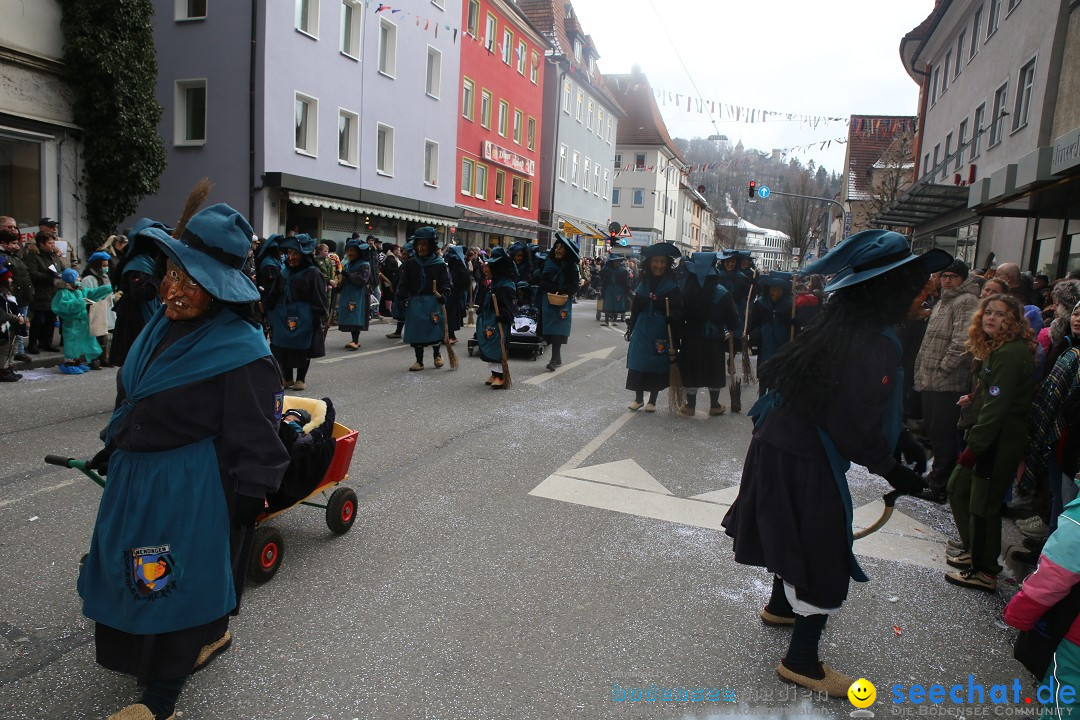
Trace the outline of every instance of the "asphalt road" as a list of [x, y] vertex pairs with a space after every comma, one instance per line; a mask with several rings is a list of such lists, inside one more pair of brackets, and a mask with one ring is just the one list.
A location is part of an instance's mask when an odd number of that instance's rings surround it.
[[[183, 720], [250, 718], [293, 720], [381, 718], [712, 718], [727, 713], [846, 716], [853, 708], [845, 701], [798, 698], [773, 671], [787, 644], [788, 630], [764, 628], [757, 615], [770, 586], [766, 572], [734, 564], [730, 541], [716, 528], [735, 492], [751, 428], [745, 415], [699, 418], [627, 412], [623, 330], [605, 329], [592, 320], [592, 303], [581, 303], [563, 360], [583, 362], [552, 376], [543, 371], [547, 357], [512, 359], [513, 389], [495, 392], [483, 385], [488, 368], [458, 345], [461, 368], [407, 372], [413, 354], [375, 325], [355, 354], [342, 350], [346, 335], [331, 332], [329, 356], [312, 364], [306, 396], [331, 396], [341, 422], [362, 433], [348, 483], [360, 496], [355, 526], [343, 537], [329, 533], [322, 510], [297, 506], [272, 522], [286, 537], [285, 559], [277, 576], [265, 585], [248, 586], [232, 649], [188, 682], [179, 705]], [[133, 680], [95, 666], [91, 624], [82, 616], [75, 588], [78, 559], [88, 546], [100, 489], [75, 472], [42, 464], [45, 453], [91, 456], [113, 403], [115, 374], [110, 370], [68, 377], [51, 370], [29, 371], [24, 381], [5, 387], [0, 429], [0, 714], [1, 718], [101, 718], [139, 697]], [[940, 542], [951, 526], [944, 508], [907, 498], [885, 530], [856, 546], [872, 582], [853, 585], [849, 602], [829, 623], [823, 641], [824, 659], [834, 667], [877, 684], [879, 700], [870, 710], [890, 714], [893, 683], [1010, 683], [1031, 678], [1011, 656], [1014, 633], [1000, 624], [1003, 598], [946, 585]], [[633, 702], [614, 698], [654, 683], [662, 687], [718, 688], [720, 700]], [[876, 518], [885, 482], [857, 468], [850, 475], [857, 518]], [[755, 389], [747, 388], [742, 403], [748, 409]]]

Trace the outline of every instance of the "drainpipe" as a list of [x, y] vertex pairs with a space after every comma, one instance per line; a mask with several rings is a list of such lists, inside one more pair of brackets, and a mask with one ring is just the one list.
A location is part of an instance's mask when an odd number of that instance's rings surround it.
[[251, 0], [250, 48], [249, 59], [249, 151], [248, 172], [249, 198], [248, 217], [250, 222], [255, 226], [255, 217], [254, 219], [256, 184], [255, 179], [256, 151], [255, 128], [256, 94], [257, 27], [258, 0]]

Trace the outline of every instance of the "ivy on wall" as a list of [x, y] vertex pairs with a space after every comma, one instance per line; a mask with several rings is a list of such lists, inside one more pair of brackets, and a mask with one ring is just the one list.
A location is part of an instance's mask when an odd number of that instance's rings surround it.
[[152, 0], [59, 0], [63, 11], [61, 25], [65, 37], [64, 58], [68, 73], [67, 79], [74, 92], [74, 120], [84, 131], [83, 193], [89, 229], [81, 241], [88, 252], [96, 249], [116, 230], [120, 222], [134, 212], [140, 200], [158, 190], [158, 180], [166, 165], [165, 150], [157, 128], [163, 110], [154, 97], [157, 68], [151, 21], [154, 13]]

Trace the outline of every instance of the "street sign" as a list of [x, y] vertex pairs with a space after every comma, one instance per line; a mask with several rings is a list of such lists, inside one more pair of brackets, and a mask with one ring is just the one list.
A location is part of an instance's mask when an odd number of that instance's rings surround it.
[[758, 196], [763, 199], [767, 199], [771, 193], [770, 187], [762, 185], [764, 186], [760, 186], [757, 192]]
[[798, 247], [792, 247], [791, 252], [793, 256], [798, 257], [800, 254], [800, 250], [802, 250]]
[[629, 241], [625, 238], [621, 238], [618, 242], [619, 242], [619, 245], [624, 247], [628, 245]]
[[[632, 234], [628, 226], [624, 224], [621, 228], [616, 237], [625, 238], [631, 238]], [[625, 245], [627, 243], [621, 243]]]

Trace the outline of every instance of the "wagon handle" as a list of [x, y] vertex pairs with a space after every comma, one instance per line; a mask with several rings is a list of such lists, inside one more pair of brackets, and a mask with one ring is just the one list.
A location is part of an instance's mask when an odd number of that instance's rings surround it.
[[88, 462], [83, 460], [50, 454], [44, 457], [44, 461], [48, 464], [79, 470], [101, 487], [105, 487], [106, 480], [93, 470], [88, 467]]

